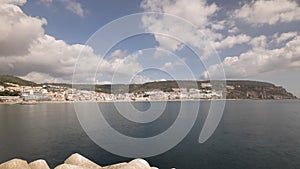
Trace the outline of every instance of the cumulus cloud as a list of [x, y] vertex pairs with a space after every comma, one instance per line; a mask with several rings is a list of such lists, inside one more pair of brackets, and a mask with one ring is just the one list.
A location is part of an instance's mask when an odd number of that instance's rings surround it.
[[73, 0], [60, 0], [65, 4], [65, 8], [70, 11], [76, 14], [81, 17], [83, 17], [85, 13], [84, 9], [83, 9], [81, 4]]
[[267, 37], [265, 35], [261, 35], [261, 36], [256, 37], [251, 40], [250, 43], [251, 44], [253, 48], [266, 48], [268, 46], [267, 43]]
[[114, 58], [124, 58], [128, 56], [128, 54], [126, 50], [123, 51], [123, 50], [118, 49], [116, 50], [113, 52], [112, 51], [111, 57]]
[[240, 19], [248, 23], [253, 25], [257, 25], [266, 24], [273, 25], [277, 23], [285, 23], [293, 21], [299, 21], [300, 19], [300, 8], [296, 1], [288, 0], [253, 0], [249, 3], [247, 3], [243, 5], [240, 9], [238, 9], [233, 12], [233, 17]]
[[[70, 80], [73, 72], [75, 63], [77, 62], [77, 58], [82, 48], [85, 48], [85, 52], [84, 54], [85, 60], [82, 59], [84, 66], [77, 68], [79, 72], [84, 73], [89, 73], [95, 71], [96, 67], [92, 63], [99, 61], [98, 57], [94, 54], [92, 49], [88, 50], [86, 48], [90, 48], [83, 45], [78, 44], [70, 45], [61, 40], [57, 40], [51, 36], [47, 35], [42, 35], [33, 42], [28, 49], [29, 53], [24, 55], [17, 55], [6, 57], [0, 57], [0, 72], [7, 74], [12, 74], [21, 76], [25, 76], [33, 72], [40, 73], [40, 75], [44, 75], [48, 74], [54, 78], [62, 78], [65, 80]], [[49, 79], [48, 76], [45, 76], [45, 80]], [[29, 78], [34, 76], [28, 76]], [[35, 78], [31, 79], [35, 81]]]
[[[86, 62], [88, 58], [85, 58], [82, 54], [80, 55], [84, 57], [80, 57], [76, 64], [76, 71], [78, 70], [79, 73], [76, 72], [76, 80], [83, 80], [83, 82], [91, 82], [95, 83], [95, 80], [97, 83], [97, 79], [89, 79], [92, 81], [87, 81], [82, 77], [87, 76], [86, 74], [81, 74], [82, 70], [79, 68], [83, 68], [83, 69], [87, 66], [92, 69], [88, 72], [88, 77], [89, 76], [94, 78], [95, 73], [97, 74], [97, 78], [100, 79], [111, 79], [110, 83], [122, 83], [126, 82], [127, 83], [131, 81], [129, 80], [143, 70], [143, 66], [139, 63], [138, 59], [143, 53], [140, 51], [130, 54], [127, 54], [127, 52], [128, 51], [117, 50], [113, 52], [112, 52], [109, 58], [111, 59], [98, 58], [98, 60], [90, 61]], [[124, 55], [122, 57], [115, 57], [116, 53], [120, 54]], [[125, 57], [124, 53], [126, 53], [127, 55]]]
[[[146, 15], [142, 18], [142, 22], [145, 29], [150, 32], [155, 32], [160, 33], [160, 35], [154, 34], [155, 38], [159, 43], [159, 47], [172, 51], [177, 51], [183, 48], [183, 43], [187, 43], [202, 50], [207, 43], [202, 42], [200, 41], [205, 41], [202, 33], [207, 34], [209, 38], [217, 38], [221, 36], [221, 35], [214, 32], [207, 28], [210, 24], [210, 18], [217, 12], [219, 8], [216, 4], [209, 4], [204, 0], [192, 0], [188, 1], [182, 0], [174, 0], [176, 1], [168, 0], [144, 0], [141, 4], [141, 6], [145, 11], [150, 12], [159, 12], [168, 14], [180, 17], [186, 20], [186, 23], [183, 22], [178, 19], [167, 16]], [[216, 29], [220, 29], [222, 23], [217, 23], [219, 24], [214, 26]], [[176, 37], [161, 36], [164, 35], [171, 35]], [[190, 22], [193, 26], [186, 24]], [[185, 42], [181, 42], [181, 40]]]
[[41, 18], [26, 16], [17, 4], [21, 4], [25, 1], [10, 1], [6, 0], [10, 3], [0, 3], [0, 35], [1, 33], [0, 40], [0, 56], [9, 56], [27, 54], [31, 43], [35, 41], [36, 39], [44, 34], [44, 30], [42, 26], [47, 23], [45, 19]]
[[47, 23], [45, 19], [41, 18], [27, 16], [17, 4], [22, 4], [21, 1], [8, 1], [11, 3], [1, 3], [0, 6], [0, 25], [0, 31], [2, 36], [0, 38], [0, 72], [3, 74], [11, 74], [26, 78], [26, 79], [38, 82], [51, 82], [71, 81], [73, 73], [76, 64], [76, 74], [79, 82], [85, 82], [93, 80], [92, 75], [94, 75], [97, 70], [103, 74], [124, 76], [125, 75], [129, 76], [142, 69], [141, 65], [137, 61], [138, 56], [143, 53], [139, 51], [133, 54], [129, 54], [125, 51], [117, 50], [112, 53], [111, 60], [107, 60], [95, 54], [94, 50], [88, 46], [80, 44], [70, 44], [46, 34], [42, 26]]
[[149, 78], [149, 77], [141, 75], [137, 75], [135, 76], [131, 79], [130, 83], [137, 84], [143, 84], [144, 83], [154, 81]]
[[55, 78], [47, 74], [38, 72], [31, 72], [29, 73], [25, 76], [19, 76], [22, 78], [26, 80], [33, 81], [37, 83], [60, 83], [64, 80], [60, 78], [59, 77]]
[[96, 80], [96, 84], [102, 85], [111, 84], [112, 84], [111, 81], [100, 81]]
[[234, 45], [241, 44], [245, 43], [250, 41], [251, 37], [247, 35], [243, 34], [239, 34], [241, 35], [233, 36], [229, 36], [222, 40], [223, 41], [215, 42], [214, 45], [216, 49], [232, 48]]
[[298, 44], [300, 43], [300, 35], [291, 40], [286, 43], [283, 47], [279, 48], [272, 49], [264, 48], [264, 45], [257, 45], [266, 43], [266, 37], [262, 36], [256, 38], [253, 38], [258, 40], [256, 42], [252, 41], [254, 46], [253, 49], [250, 50], [237, 56], [230, 57], [226, 57], [222, 63], [223, 64], [218, 64], [210, 66], [208, 70], [203, 74], [206, 79], [211, 75], [218, 73], [220, 69], [224, 68], [225, 71], [228, 78], [234, 78], [249, 77], [258, 75], [262, 73], [277, 71], [291, 69], [300, 69], [300, 48]]
[[178, 60], [172, 62], [168, 62], [164, 63], [164, 65], [159, 69], [162, 70], [166, 71], [169, 70], [174, 69], [174, 67], [180, 66], [184, 65], [184, 60], [183, 59], [179, 59], [175, 58]]
[[186, 19], [190, 22], [198, 26], [204, 26], [208, 23], [209, 19], [209, 16], [213, 15], [218, 9], [217, 5], [215, 4], [208, 5], [205, 0], [192, 0], [188, 1], [182, 0], [174, 0], [176, 1], [168, 0], [145, 0], [141, 3], [141, 7], [147, 11], [158, 12], [163, 12], [177, 16], [179, 16]]
[[273, 37], [278, 44], [286, 41], [293, 38], [299, 34], [296, 32], [288, 32], [286, 33], [281, 33], [280, 35], [277, 33], [273, 35]]
[[8, 4], [21, 5], [25, 4], [27, 1], [28, 0], [0, 0], [0, 4]]
[[173, 69], [174, 67], [174, 66], [171, 62], [167, 62], [162, 66], [161, 70]]
[[[64, 5], [65, 9], [66, 9], [71, 12], [81, 17], [84, 17], [85, 13], [86, 15], [86, 10], [82, 7], [81, 3], [80, 3], [75, 0], [57, 0]], [[39, 0], [39, 3], [43, 4], [47, 6], [50, 6], [53, 2], [53, 0]]]

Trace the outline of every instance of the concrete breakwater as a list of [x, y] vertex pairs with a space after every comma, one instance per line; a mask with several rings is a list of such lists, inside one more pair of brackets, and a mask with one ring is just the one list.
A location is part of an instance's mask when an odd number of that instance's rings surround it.
[[[129, 162], [124, 162], [111, 165], [107, 166], [101, 166], [88, 159], [81, 155], [77, 153], [73, 154], [65, 160], [63, 164], [59, 165], [53, 169], [159, 169], [156, 167], [151, 167], [148, 162], [142, 159], [135, 159]], [[37, 160], [30, 163], [24, 160], [18, 159], [13, 159], [11, 160], [0, 164], [0, 169], [50, 169], [50, 168], [45, 160]]]

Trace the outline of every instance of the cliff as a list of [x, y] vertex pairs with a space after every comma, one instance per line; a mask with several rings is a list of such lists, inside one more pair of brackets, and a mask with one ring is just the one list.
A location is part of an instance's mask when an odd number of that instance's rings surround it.
[[295, 96], [284, 88], [280, 86], [276, 86], [273, 84], [264, 82], [250, 81], [227, 81], [227, 85], [234, 87], [232, 88], [227, 88], [227, 96], [225, 96], [229, 99], [296, 99], [297, 97]]

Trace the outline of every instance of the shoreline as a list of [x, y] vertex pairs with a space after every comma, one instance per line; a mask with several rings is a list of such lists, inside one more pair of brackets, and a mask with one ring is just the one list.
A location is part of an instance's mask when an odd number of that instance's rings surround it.
[[[299, 97], [298, 99], [187, 99], [169, 100], [152, 100], [146, 101], [148, 100], [140, 100], [136, 101], [130, 100], [117, 100], [99, 101], [40, 101], [36, 102], [33, 104], [31, 105], [40, 104], [55, 104], [72, 103], [94, 103], [94, 102], [99, 103], [103, 103], [122, 102], [133, 102], [131, 103], [137, 102], [135, 103], [142, 102], [170, 102], [189, 101], [276, 101], [289, 100], [300, 101]], [[9, 105], [20, 104], [20, 106], [22, 102], [0, 102], [0, 105]]]

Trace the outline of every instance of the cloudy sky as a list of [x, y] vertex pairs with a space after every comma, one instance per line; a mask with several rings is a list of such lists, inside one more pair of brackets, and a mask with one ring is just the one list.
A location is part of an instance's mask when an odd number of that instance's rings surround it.
[[[188, 0], [103, 0], [99, 1], [83, 0], [0, 0], [0, 73], [14, 75], [38, 82], [71, 82], [75, 71], [76, 82], [117, 83], [140, 83], [157, 80], [180, 79], [201, 79], [217, 78], [224, 72], [227, 79], [245, 79], [265, 81], [281, 85], [300, 97], [300, 44], [300, 2], [291, 0]], [[113, 39], [123, 32], [132, 35], [122, 39]], [[143, 12], [160, 12], [159, 16], [152, 13], [143, 14]], [[114, 44], [108, 48], [108, 44]], [[137, 15], [129, 14], [142, 13]], [[105, 30], [105, 26], [110, 31]]]

